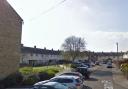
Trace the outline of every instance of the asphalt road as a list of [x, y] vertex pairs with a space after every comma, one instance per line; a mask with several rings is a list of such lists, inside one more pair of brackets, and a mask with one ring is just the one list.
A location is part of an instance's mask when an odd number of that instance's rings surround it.
[[86, 86], [85, 85], [84, 89], [127, 89], [117, 84], [113, 81], [113, 77], [112, 68], [106, 68], [106, 65], [102, 65], [100, 66], [99, 66], [97, 70], [91, 74], [90, 79], [89, 79], [84, 82]]

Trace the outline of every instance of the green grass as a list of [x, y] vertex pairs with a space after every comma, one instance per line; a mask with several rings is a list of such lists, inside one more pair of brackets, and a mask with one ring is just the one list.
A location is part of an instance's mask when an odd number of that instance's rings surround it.
[[52, 72], [56, 73], [63, 70], [63, 68], [56, 66], [46, 66], [42, 67], [24, 67], [19, 69], [19, 73], [20, 72], [24, 75], [28, 75], [34, 73], [32, 74], [36, 74], [40, 72]]

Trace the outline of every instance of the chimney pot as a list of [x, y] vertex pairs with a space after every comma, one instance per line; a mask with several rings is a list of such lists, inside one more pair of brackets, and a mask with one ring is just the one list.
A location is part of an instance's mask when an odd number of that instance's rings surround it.
[[21, 44], [21, 48], [22, 47], [25, 45]]
[[33, 47], [36, 48], [36, 46]]

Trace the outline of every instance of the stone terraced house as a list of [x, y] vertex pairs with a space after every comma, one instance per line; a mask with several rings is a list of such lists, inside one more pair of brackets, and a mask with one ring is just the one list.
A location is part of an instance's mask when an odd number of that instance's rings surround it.
[[23, 21], [22, 19], [11, 6], [7, 1], [8, 0], [0, 0], [0, 80], [1, 80], [12, 73], [16, 72], [18, 70], [20, 58], [20, 47], [21, 41], [22, 25]]
[[57, 61], [62, 60], [64, 59], [61, 54], [61, 51], [57, 50], [55, 50], [51, 49], [51, 50], [44, 48], [45, 49], [37, 48], [35, 47], [37, 46], [31, 47], [26, 47], [22, 45], [21, 48], [22, 56], [20, 62], [20, 64], [29, 65], [35, 66], [40, 65], [47, 65], [50, 61], [50, 63], [54, 63], [54, 65]]
[[[40, 65], [48, 65], [49, 61], [53, 63], [57, 63], [59, 61], [63, 61], [64, 59], [64, 57], [62, 55], [60, 50], [55, 50], [51, 49], [51, 50], [45, 48], [43, 49], [35, 47], [37, 46], [31, 47], [27, 47], [23, 46], [23, 43], [21, 46], [21, 50], [22, 56], [21, 54], [20, 64], [35, 66]], [[89, 60], [93, 62], [96, 62], [97, 60], [100, 61], [104, 61], [108, 59], [117, 60], [117, 56], [118, 54], [119, 59], [122, 59], [123, 57], [124, 52], [120, 52], [117, 54], [117, 52], [91, 52], [85, 51], [85, 56], [82, 58], [76, 58], [75, 61]]]

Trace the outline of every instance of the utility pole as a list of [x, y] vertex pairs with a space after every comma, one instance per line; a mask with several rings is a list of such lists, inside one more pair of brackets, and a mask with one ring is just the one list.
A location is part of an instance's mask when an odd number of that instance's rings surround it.
[[116, 60], [117, 63], [116, 64], [118, 68], [120, 68], [119, 61], [118, 49], [118, 42], [116, 43], [117, 47], [117, 62]]
[[117, 47], [117, 60], [119, 60], [118, 53], [118, 42], [116, 43]]

